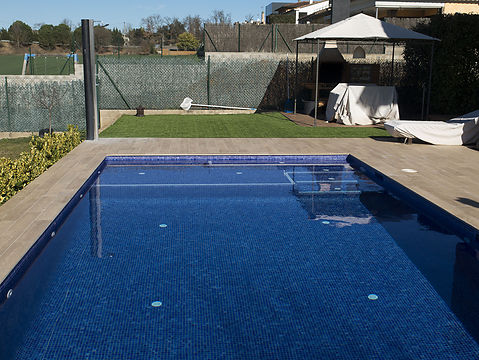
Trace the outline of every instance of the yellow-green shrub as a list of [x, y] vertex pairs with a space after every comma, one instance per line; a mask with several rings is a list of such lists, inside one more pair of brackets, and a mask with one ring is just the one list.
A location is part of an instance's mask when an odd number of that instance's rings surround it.
[[81, 143], [81, 135], [77, 127], [70, 126], [66, 132], [49, 135], [48, 134], [43, 137], [32, 137], [30, 144], [30, 151], [23, 152], [18, 159], [14, 160], [6, 158], [0, 158], [0, 204], [5, 202], [28, 184], [75, 147]]

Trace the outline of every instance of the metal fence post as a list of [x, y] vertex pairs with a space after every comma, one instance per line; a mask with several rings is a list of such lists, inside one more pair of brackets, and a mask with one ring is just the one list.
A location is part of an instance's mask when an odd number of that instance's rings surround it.
[[428, 88], [428, 93], [427, 98], [426, 109], [425, 120], [429, 120], [430, 106], [431, 91], [432, 85], [432, 75], [434, 56], [434, 43], [433, 41], [431, 46], [430, 65], [429, 71]]
[[96, 65], [95, 84], [96, 89], [97, 107], [97, 128], [100, 129], [101, 127], [100, 107], [100, 95], [99, 70], [98, 59], [98, 55], [96, 55], [95, 58]]
[[210, 55], [208, 55], [207, 68], [207, 105], [210, 105]]
[[241, 52], [241, 25], [242, 24], [238, 23], [238, 52]]
[[8, 129], [11, 133], [12, 131], [11, 122], [11, 118], [9, 102], [8, 84], [8, 81], [6, 76], [5, 78], [5, 85], [6, 99], [7, 113], [8, 125]]
[[275, 25], [273, 24], [272, 23], [271, 32], [271, 36], [272, 34], [271, 40], [272, 38], [271, 43], [271, 52], [274, 53], [274, 29]]
[[278, 41], [277, 42], [278, 36], [278, 26], [276, 23], [275, 27], [274, 40], [275, 38], [274, 52], [276, 52], [277, 51]]

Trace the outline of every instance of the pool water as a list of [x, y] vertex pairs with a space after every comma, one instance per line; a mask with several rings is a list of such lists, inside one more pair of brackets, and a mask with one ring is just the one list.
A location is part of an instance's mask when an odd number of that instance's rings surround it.
[[196, 359], [201, 358], [250, 359], [479, 359], [478, 272], [477, 252], [471, 244], [439, 227], [359, 172], [345, 163], [309, 165], [160, 165], [107, 166], [0, 308], [0, 346], [3, 359]]

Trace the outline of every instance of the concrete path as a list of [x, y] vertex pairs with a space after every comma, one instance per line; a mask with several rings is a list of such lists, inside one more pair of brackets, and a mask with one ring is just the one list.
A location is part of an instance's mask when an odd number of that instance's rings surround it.
[[[102, 139], [96, 142], [84, 142], [48, 170], [0, 208], [0, 282], [4, 279], [76, 192], [106, 155], [129, 154], [161, 155], [172, 154], [179, 155], [202, 154], [351, 154], [475, 227], [479, 229], [479, 194], [477, 180], [479, 176], [479, 151], [460, 146], [438, 146], [423, 144], [406, 145], [392, 140], [356, 139], [246, 139], [172, 139], [157, 138], [153, 139]], [[405, 168], [416, 169], [418, 173], [407, 173], [400, 170]]]

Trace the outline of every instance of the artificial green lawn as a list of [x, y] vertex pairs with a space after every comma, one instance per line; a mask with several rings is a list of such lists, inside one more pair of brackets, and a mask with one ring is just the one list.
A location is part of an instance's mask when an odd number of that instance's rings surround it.
[[[68, 65], [66, 56], [42, 56], [40, 55], [34, 59], [34, 74], [39, 75], [61, 75], [59, 74], [66, 75], [74, 72], [73, 62], [71, 60]], [[21, 75], [23, 64], [24, 55], [0, 55], [0, 74], [5, 75]], [[27, 74], [30, 74], [29, 69], [27, 69]]]
[[24, 137], [22, 138], [4, 139], [0, 139], [0, 157], [4, 157], [12, 159], [15, 159], [19, 157], [20, 153], [26, 151], [30, 149], [29, 143], [32, 137]]
[[371, 127], [303, 127], [295, 124], [279, 113], [259, 113], [255, 114], [225, 115], [151, 115], [143, 117], [137, 117], [129, 115], [124, 115], [111, 126], [102, 132], [99, 136], [104, 138], [119, 137], [141, 137], [150, 138], [154, 137], [177, 138], [356, 138], [376, 136], [389, 136], [385, 130]]
[[0, 58], [0, 74], [5, 75], [21, 75], [22, 71], [23, 61], [24, 56], [22, 55], [1, 55]]

